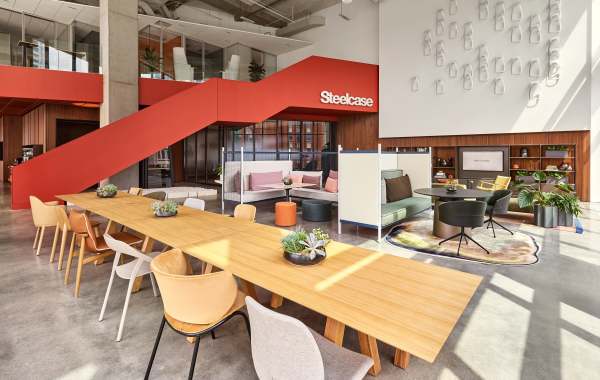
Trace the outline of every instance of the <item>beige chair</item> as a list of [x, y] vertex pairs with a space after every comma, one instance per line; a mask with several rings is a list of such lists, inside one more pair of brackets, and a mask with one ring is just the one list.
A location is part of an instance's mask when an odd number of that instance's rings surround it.
[[[69, 218], [69, 222], [72, 230], [75, 235], [75, 241], [79, 246], [79, 251], [75, 252], [74, 247], [71, 248], [68, 257], [64, 283], [67, 285], [69, 280], [73, 257], [78, 256], [78, 263], [76, 277], [75, 292], [74, 290], [75, 298], [79, 296], [82, 271], [84, 265], [101, 260], [109, 256], [114, 255], [114, 251], [112, 251], [105, 241], [103, 236], [97, 236], [95, 231], [92, 226], [88, 217], [85, 213], [75, 211], [71, 211]], [[126, 232], [113, 233], [111, 237], [131, 245], [140, 244], [142, 239]], [[86, 253], [92, 254], [86, 257]]]
[[132, 195], [141, 196], [143, 191], [142, 188], [136, 187], [130, 187], [128, 191], [128, 194]]
[[302, 380], [306, 379], [317, 380], [358, 380], [364, 378], [373, 364], [373, 359], [340, 347], [309, 328], [297, 319], [269, 310], [250, 297], [246, 297], [246, 303], [250, 320], [252, 336], [252, 356], [256, 372], [260, 380], [282, 379], [291, 380]]
[[201, 336], [210, 333], [214, 336], [214, 330], [238, 314], [244, 319], [249, 334], [250, 330], [248, 317], [239, 309], [243, 308], [245, 294], [239, 291], [237, 284], [232, 274], [226, 271], [202, 275], [186, 276], [187, 261], [180, 249], [174, 249], [161, 254], [152, 260], [151, 268], [159, 287], [164, 306], [164, 316], [161, 323], [145, 376], [148, 380], [164, 327], [165, 322], [176, 332], [187, 337], [195, 337], [195, 343], [192, 360], [189, 372], [189, 380], [193, 377], [198, 348]]
[[490, 181], [482, 180], [481, 179], [477, 189], [485, 191], [491, 191], [504, 190], [508, 189], [509, 185], [511, 181], [511, 177], [503, 176], [497, 176], [494, 182]]
[[256, 213], [256, 207], [252, 205], [244, 204], [240, 204], [235, 207], [234, 212], [234, 217], [246, 220], [253, 222], [255, 221]]
[[[58, 205], [58, 202], [49, 202], [45, 203], [35, 196], [30, 196], [30, 203], [33, 221], [36, 228], [36, 233], [33, 244], [33, 248], [36, 249], [36, 243], [37, 245], [36, 255], [39, 256], [46, 228], [49, 227], [57, 227], [57, 222], [56, 209], [64, 206]], [[56, 246], [58, 234], [58, 229], [56, 229], [51, 254], [51, 259], [53, 258]]]
[[[55, 208], [57, 219], [57, 233], [60, 229], [61, 233], [61, 241], [58, 262], [58, 271], [62, 270], [64, 253], [68, 233], [72, 231], [69, 219], [64, 207], [57, 207]], [[98, 228], [100, 224], [100, 222], [96, 220], [90, 219], [90, 223], [96, 234], [99, 234]], [[70, 251], [73, 249], [75, 241], [75, 234], [73, 234], [71, 240], [71, 246]], [[50, 259], [51, 264], [54, 260], [54, 251], [53, 249]]]

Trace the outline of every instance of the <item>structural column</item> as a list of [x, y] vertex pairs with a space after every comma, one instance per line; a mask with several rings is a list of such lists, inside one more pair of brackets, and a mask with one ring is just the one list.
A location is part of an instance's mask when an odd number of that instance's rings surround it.
[[[138, 2], [133, 0], [100, 0], [100, 45], [103, 80], [103, 102], [100, 109], [100, 126], [102, 127], [138, 111], [139, 104], [138, 95]], [[138, 163], [109, 178], [110, 182], [116, 184], [120, 189], [139, 185], [139, 174]], [[132, 141], [132, 149], [135, 149], [135, 142]], [[110, 155], [110, 149], [105, 153]]]
[[600, 26], [598, 22], [594, 22], [600, 17], [600, 4], [592, 0], [588, 0], [591, 11], [587, 14], [588, 32], [588, 65], [585, 70], [590, 70], [591, 86], [591, 99], [590, 104], [591, 122], [590, 149], [590, 202], [600, 202], [600, 65], [597, 64], [600, 62]]

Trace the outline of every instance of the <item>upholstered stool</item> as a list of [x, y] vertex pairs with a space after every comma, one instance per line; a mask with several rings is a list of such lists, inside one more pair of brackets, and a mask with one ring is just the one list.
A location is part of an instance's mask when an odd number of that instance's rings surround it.
[[275, 225], [284, 227], [296, 225], [296, 212], [297, 208], [296, 203], [292, 202], [277, 202], [275, 205]]
[[331, 203], [330, 201], [314, 199], [307, 199], [302, 201], [302, 216], [304, 220], [311, 221], [320, 222], [329, 221], [331, 218]]

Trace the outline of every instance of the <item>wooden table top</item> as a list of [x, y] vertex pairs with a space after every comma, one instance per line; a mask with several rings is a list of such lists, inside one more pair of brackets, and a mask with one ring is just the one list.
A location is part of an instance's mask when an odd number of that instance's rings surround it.
[[111, 199], [99, 199], [94, 193], [58, 196], [59, 198], [103, 216], [171, 246], [179, 248], [186, 253], [230, 272], [237, 276], [404, 351], [433, 363], [482, 279], [478, 276], [333, 241], [327, 247], [327, 260], [311, 268], [294, 266], [283, 259], [280, 241], [289, 231], [269, 226], [247, 222], [217, 214], [180, 207], [178, 216], [171, 218], [155, 218], [150, 208], [152, 200], [123, 194]]

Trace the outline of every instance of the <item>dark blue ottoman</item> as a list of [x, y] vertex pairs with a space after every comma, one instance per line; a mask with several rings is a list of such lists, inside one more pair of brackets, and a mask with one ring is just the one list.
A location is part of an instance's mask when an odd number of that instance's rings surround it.
[[332, 202], [323, 200], [312, 199], [302, 200], [302, 216], [304, 220], [318, 222], [322, 222], [331, 220], [331, 208]]

